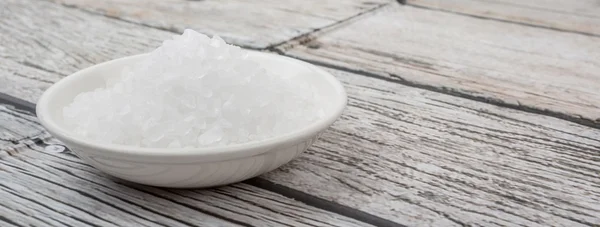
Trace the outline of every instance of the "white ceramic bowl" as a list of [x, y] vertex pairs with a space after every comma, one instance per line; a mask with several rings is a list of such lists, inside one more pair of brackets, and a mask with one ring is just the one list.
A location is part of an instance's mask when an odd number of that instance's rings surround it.
[[122, 58], [99, 64], [77, 72], [63, 79], [52, 86], [44, 93], [38, 102], [36, 112], [43, 126], [55, 137], [61, 141], [81, 159], [103, 172], [122, 179], [143, 184], [165, 187], [192, 188], [217, 186], [241, 181], [270, 171], [290, 161], [305, 151], [341, 114], [346, 104], [347, 98], [343, 87], [337, 79], [325, 71], [307, 63], [282, 56], [251, 51], [249, 57], [276, 74], [298, 74], [316, 86], [325, 102], [325, 117], [310, 125], [298, 129], [297, 131], [266, 140], [242, 144], [219, 147], [186, 149], [154, 148], [143, 148], [121, 145], [97, 143], [69, 132], [62, 118], [62, 108], [71, 103], [77, 94], [104, 86], [106, 76], [118, 73], [126, 66], [142, 60], [146, 54]]

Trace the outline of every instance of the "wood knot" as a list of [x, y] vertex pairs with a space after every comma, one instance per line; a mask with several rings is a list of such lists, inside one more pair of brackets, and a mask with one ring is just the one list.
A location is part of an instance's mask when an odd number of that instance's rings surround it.
[[321, 43], [316, 41], [314, 41], [307, 43], [306, 46], [311, 49], [319, 49], [321, 47]]

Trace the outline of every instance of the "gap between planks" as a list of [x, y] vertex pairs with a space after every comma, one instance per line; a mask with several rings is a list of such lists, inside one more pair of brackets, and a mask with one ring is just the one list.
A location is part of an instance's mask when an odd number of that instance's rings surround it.
[[[437, 8], [430, 7], [416, 4], [408, 3], [405, 2], [401, 4], [413, 7], [418, 8], [435, 11], [470, 17], [478, 19], [496, 21], [506, 23], [514, 24], [524, 26], [546, 29], [554, 31], [577, 34], [594, 37], [600, 37], [600, 35], [592, 33], [565, 29], [541, 25], [532, 24], [523, 22], [507, 20], [505, 19], [495, 18], [466, 13]], [[406, 0], [399, 0], [404, 1]]]
[[313, 29], [313, 30], [284, 41], [260, 49], [258, 50], [265, 51], [271, 51], [275, 50], [279, 46], [283, 46], [289, 43], [296, 42], [304, 43], [309, 42], [316, 38], [315, 34], [332, 30], [334, 30], [346, 24], [352, 23], [354, 21], [374, 13], [388, 6], [393, 4], [391, 3], [385, 3], [377, 6], [369, 10], [364, 11], [357, 14], [331, 24], [323, 27]]
[[[360, 17], [353, 20], [349, 20], [342, 24], [333, 28], [317, 30], [315, 32], [293, 39], [278, 46], [274, 46], [265, 50], [269, 52], [275, 53], [325, 67], [356, 74], [406, 86], [443, 94], [512, 109], [534, 114], [542, 115], [564, 120], [600, 130], [600, 118], [587, 118], [580, 115], [563, 112], [553, 110], [548, 108], [543, 108], [517, 102], [512, 103], [501, 98], [485, 96], [464, 92], [459, 88], [454, 88], [450, 86], [438, 86], [427, 83], [423, 83], [416, 80], [408, 80], [397, 74], [385, 72], [373, 72], [368, 70], [356, 69], [346, 66], [327, 62], [326, 60], [299, 56], [287, 51], [300, 46], [305, 46], [309, 48], [314, 48], [311, 43], [328, 34], [337, 31], [337, 29], [356, 22]], [[404, 0], [398, 0], [399, 7], [411, 7], [469, 17], [485, 20], [495, 21], [523, 26], [540, 28], [567, 33], [580, 34], [579, 32], [529, 24], [462, 13], [435, 8], [431, 8], [419, 5], [412, 4]], [[600, 37], [594, 34], [582, 34], [594, 37]], [[374, 13], [385, 8], [381, 8], [373, 12]], [[320, 47], [314, 46], [315, 49]]]
[[[43, 146], [50, 144], [60, 144], [55, 139], [48, 139], [47, 143], [38, 141], [25, 141], [28, 151], [19, 156], [0, 160], [4, 171], [0, 171], [0, 177], [9, 177], [0, 182], [0, 194], [6, 195], [6, 201], [0, 199], [0, 204], [8, 205], [1, 214], [8, 215], [12, 210], [25, 211], [31, 218], [27, 218], [23, 215], [9, 216], [11, 221], [32, 223], [36, 218], [49, 216], [61, 222], [104, 223], [96, 226], [261, 226], [321, 226], [328, 225], [369, 226], [365, 223], [318, 209], [268, 191], [245, 184], [239, 184], [204, 190], [185, 190], [163, 189], [128, 183], [120, 180], [114, 180], [83, 162], [70, 152], [45, 152]], [[67, 224], [52, 224], [63, 227]], [[48, 226], [42, 224], [36, 226]]]
[[[298, 201], [310, 206], [337, 214], [351, 218], [369, 224], [376, 226], [391, 227], [403, 227], [405, 226], [397, 223], [357, 209], [323, 199], [298, 190], [263, 179], [257, 177], [241, 182], [259, 188], [287, 197]], [[35, 104], [6, 94], [0, 92], [0, 104], [6, 104], [27, 112], [34, 116], [36, 115], [35, 108]], [[36, 145], [44, 147], [48, 145], [42, 138], [29, 138]], [[210, 213], [206, 213], [216, 217], [227, 220], [225, 217], [217, 216]]]
[[35, 115], [36, 115], [36, 105], [33, 103], [6, 94], [0, 92], [0, 103], [9, 105], [14, 107], [20, 110], [26, 111]]
[[269, 51], [282, 55], [311, 63], [320, 66], [356, 74], [363, 76], [381, 80], [406, 86], [452, 96], [494, 105], [501, 107], [517, 110], [529, 113], [547, 116], [575, 123], [592, 128], [600, 129], [600, 119], [593, 120], [575, 116], [547, 109], [542, 109], [527, 105], [517, 104], [512, 104], [496, 98], [478, 96], [470, 95], [449, 87], [439, 87], [422, 83], [402, 79], [400, 76], [393, 74], [387, 74], [396, 79], [393, 79], [374, 73], [368, 71], [351, 69], [346, 67], [327, 63], [307, 58], [303, 58], [286, 53], [278, 49], [273, 49]]
[[600, 9], [600, 5], [594, 0], [582, 0], [571, 2], [556, 0], [532, 0], [528, 1], [508, 0], [457, 0], [453, 1], [433, 0], [408, 0], [406, 4], [409, 5], [422, 8], [452, 13], [459, 15], [470, 16], [481, 19], [486, 19], [551, 30], [555, 31], [566, 32], [596, 37], [600, 37], [600, 30], [597, 28], [600, 23], [600, 17], [596, 17]]
[[[285, 40], [262, 47], [258, 47], [241, 43], [232, 43], [243, 48], [247, 49], [260, 51], [269, 50], [295, 40], [301, 40], [311, 36], [314, 33], [324, 30], [334, 29], [335, 28], [369, 14], [371, 14], [387, 6], [395, 4], [395, 0], [379, 4], [370, 9], [356, 13], [343, 19], [340, 19], [328, 25], [316, 28]], [[58, 2], [54, 2], [51, 0], [45, 0], [65, 7], [75, 9], [92, 15], [101, 16], [123, 22], [148, 28], [164, 31], [176, 34], [181, 34], [181, 31], [173, 27], [164, 27], [151, 25], [140, 22], [129, 20], [108, 14], [101, 13], [94, 10], [80, 7], [76, 5], [71, 5]], [[401, 3], [406, 0], [397, 0]]]
[[[438, 11], [489, 20], [497, 20], [508, 23], [521, 23], [510, 21], [503, 21], [498, 19], [483, 17], [467, 14], [463, 14], [451, 11], [447, 11], [440, 9], [425, 7], [409, 3], [405, 0], [398, 0], [394, 2], [381, 4], [369, 10], [364, 11], [324, 27], [314, 29], [310, 31], [287, 40], [264, 48], [258, 48], [249, 46], [239, 45], [246, 49], [266, 51], [276, 53], [312, 63], [316, 65], [323, 66], [361, 75], [407, 86], [426, 90], [485, 103], [535, 114], [543, 115], [565, 120], [593, 128], [600, 129], [600, 119], [589, 119], [560, 112], [547, 109], [541, 109], [533, 106], [509, 103], [502, 100], [489, 97], [476, 96], [464, 93], [452, 88], [446, 87], [439, 87], [412, 81], [404, 80], [396, 75], [392, 74], [388, 76], [399, 78], [393, 80], [371, 72], [360, 70], [356, 70], [341, 66], [326, 63], [321, 61], [302, 58], [285, 53], [285, 50], [292, 48], [296, 46], [311, 42], [319, 36], [335, 30], [374, 13], [385, 8], [396, 4], [405, 5], [412, 7], [423, 8], [429, 10]], [[68, 5], [62, 4], [57, 4], [63, 7], [75, 9], [92, 15], [101, 16], [119, 21], [172, 33], [178, 33], [178, 31], [171, 29], [171, 30], [123, 19]], [[521, 24], [525, 26], [536, 26], [528, 24]], [[20, 106], [31, 109], [22, 105], [14, 105], [19, 107]]]

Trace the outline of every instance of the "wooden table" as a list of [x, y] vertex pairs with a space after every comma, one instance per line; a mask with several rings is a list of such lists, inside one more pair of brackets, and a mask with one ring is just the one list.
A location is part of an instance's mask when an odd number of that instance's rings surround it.
[[[557, 0], [406, 0], [270, 0], [256, 1], [234, 0], [166, 0], [162, 1], [140, 0], [1, 0], [0, 5], [0, 226], [600, 226], [600, 2], [596, 0], [561, 1]], [[43, 129], [34, 115], [35, 101], [53, 83], [78, 70], [111, 59], [149, 51], [185, 27], [211, 35], [219, 34], [227, 41], [249, 49], [273, 52], [311, 62], [331, 72], [344, 84], [349, 95], [349, 104], [343, 115], [313, 147], [295, 161], [263, 176], [230, 186], [201, 190], [173, 190], [136, 185], [111, 178], [82, 162]]]

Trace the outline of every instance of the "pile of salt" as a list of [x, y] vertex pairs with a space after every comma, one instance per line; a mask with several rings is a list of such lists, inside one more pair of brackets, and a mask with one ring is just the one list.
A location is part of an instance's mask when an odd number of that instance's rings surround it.
[[310, 124], [322, 116], [323, 111], [317, 101], [315, 88], [301, 79], [272, 74], [248, 58], [247, 52], [238, 47], [227, 44], [218, 37], [209, 38], [192, 30], [186, 30], [183, 34], [165, 42], [140, 63], [107, 80], [105, 87], [79, 94], [72, 103], [63, 109], [63, 117], [74, 133], [99, 142], [144, 147], [162, 148], [201, 147], [220, 145], [236, 144], [265, 139], [287, 133]]

